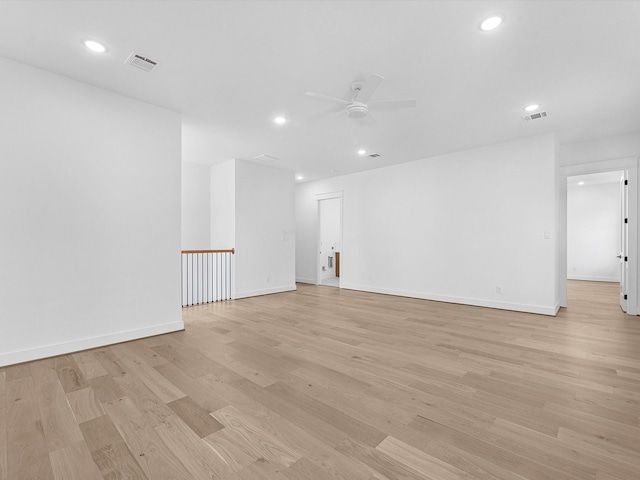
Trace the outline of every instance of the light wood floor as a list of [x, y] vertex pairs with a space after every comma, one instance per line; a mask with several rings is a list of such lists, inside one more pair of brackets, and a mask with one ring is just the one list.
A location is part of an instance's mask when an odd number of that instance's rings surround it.
[[189, 479], [367, 480], [371, 479], [640, 480], [640, 318], [623, 315], [617, 305], [617, 285], [571, 281], [569, 307], [555, 318], [304, 285], [294, 292], [185, 308], [186, 331], [0, 369], [0, 480]]

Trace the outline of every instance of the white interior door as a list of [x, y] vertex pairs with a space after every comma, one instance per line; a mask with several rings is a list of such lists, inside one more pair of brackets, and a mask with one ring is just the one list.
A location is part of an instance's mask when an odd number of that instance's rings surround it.
[[340, 287], [340, 279], [337, 275], [338, 261], [338, 252], [341, 252], [342, 232], [342, 195], [340, 191], [339, 193], [325, 194], [318, 197], [318, 238], [317, 243], [318, 247], [317, 268], [317, 284], [323, 284]]
[[621, 225], [620, 246], [620, 253], [618, 256], [620, 263], [620, 297], [619, 302], [623, 311], [627, 313], [627, 303], [628, 269], [629, 264], [628, 259], [628, 238], [629, 232], [628, 225], [628, 173], [625, 171], [620, 181], [620, 200], [621, 206], [620, 210], [621, 214], [620, 225]]

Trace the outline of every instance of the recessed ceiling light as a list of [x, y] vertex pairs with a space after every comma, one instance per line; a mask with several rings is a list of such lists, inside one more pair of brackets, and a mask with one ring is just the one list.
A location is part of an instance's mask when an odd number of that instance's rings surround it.
[[501, 25], [504, 19], [504, 16], [500, 14], [496, 14], [491, 16], [487, 18], [482, 22], [480, 26], [481, 30], [486, 31], [494, 30], [496, 28]]
[[367, 151], [366, 153], [366, 150], [362, 149], [360, 149], [356, 152], [360, 155], [366, 155]]
[[578, 185], [583, 185], [586, 183], [584, 181], [580, 181], [579, 183], [578, 181]]
[[99, 53], [103, 53], [107, 51], [106, 47], [102, 44], [96, 41], [92, 40], [86, 40], [82, 43], [84, 43], [85, 47], [94, 52]]
[[281, 125], [286, 123], [287, 121], [288, 120], [284, 117], [282, 116], [278, 116], [274, 118], [274, 122], [277, 124]]
[[524, 110], [528, 112], [532, 112], [538, 109], [541, 106], [538, 104], [531, 104], [524, 107]]
[[296, 178], [298, 180], [303, 180], [304, 177], [301, 175], [297, 175]]

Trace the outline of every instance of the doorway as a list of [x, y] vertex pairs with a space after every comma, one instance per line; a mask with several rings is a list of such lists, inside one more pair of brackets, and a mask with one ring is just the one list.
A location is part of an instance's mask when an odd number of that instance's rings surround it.
[[[625, 221], [626, 215], [626, 192], [624, 182], [625, 174], [624, 170], [572, 176], [567, 176], [567, 280], [572, 281], [580, 281], [601, 282], [619, 285], [621, 309], [626, 312], [626, 274], [625, 261], [628, 257], [626, 245], [627, 234]], [[603, 292], [615, 291], [603, 284]]]
[[[617, 159], [597, 161], [587, 163], [570, 165], [560, 167], [559, 188], [558, 261], [556, 265], [557, 291], [560, 307], [567, 307], [567, 279], [571, 271], [571, 267], [568, 263], [567, 246], [567, 204], [568, 178], [576, 176], [597, 173], [623, 172], [627, 181], [623, 182], [626, 188], [624, 194], [624, 201], [627, 209], [622, 219], [621, 234], [620, 238], [625, 240], [625, 245], [619, 245], [615, 256], [620, 255], [623, 263], [617, 263], [620, 270], [621, 288], [625, 292], [621, 297], [621, 307], [626, 309], [626, 313], [632, 315], [640, 315], [640, 305], [638, 301], [638, 225], [638, 157], [627, 157]], [[621, 206], [623, 199], [618, 192]], [[621, 216], [624, 211], [619, 210]], [[621, 253], [626, 249], [626, 254]]]
[[318, 217], [319, 221], [318, 234], [317, 284], [335, 287], [340, 287], [340, 280], [342, 261], [342, 196], [334, 196], [336, 197], [318, 199]]

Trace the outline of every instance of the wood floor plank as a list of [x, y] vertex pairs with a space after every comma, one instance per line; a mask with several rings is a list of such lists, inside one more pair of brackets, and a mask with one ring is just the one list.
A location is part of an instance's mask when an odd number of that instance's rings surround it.
[[37, 404], [35, 397], [30, 399], [23, 398], [8, 404], [6, 428], [7, 438], [7, 480], [20, 479], [29, 479], [50, 480], [54, 479], [49, 457], [49, 453], [40, 418]]
[[97, 399], [91, 386], [83, 389], [67, 393], [66, 397], [78, 423], [83, 423], [93, 419], [104, 415], [104, 411], [101, 404]]
[[189, 397], [184, 397], [166, 405], [177, 414], [185, 424], [201, 438], [203, 438], [225, 427], [212, 417], [209, 412], [201, 407]]
[[76, 363], [80, 371], [86, 380], [90, 380], [94, 378], [100, 377], [108, 374], [107, 370], [100, 363], [93, 352], [88, 351], [84, 351], [70, 355]]
[[61, 385], [66, 393], [84, 388], [88, 386], [85, 378], [80, 369], [71, 355], [60, 356], [55, 358], [55, 366]]
[[120, 344], [112, 347], [113, 351], [117, 354], [119, 359], [129, 372], [135, 372], [134, 374], [143, 381], [147, 388], [151, 390], [161, 401], [167, 403], [176, 400], [186, 395], [159, 373], [140, 356], [136, 352], [134, 347], [129, 344]]
[[189, 376], [185, 372], [172, 362], [167, 363], [154, 368], [175, 385], [198, 405], [210, 413], [229, 404], [229, 402], [220, 396], [215, 389], [211, 388]]
[[121, 387], [115, 382], [114, 377], [108, 375], [97, 377], [88, 380], [88, 384], [92, 389], [96, 398], [103, 403], [109, 402], [125, 396], [125, 394]]
[[283, 398], [292, 403], [298, 406], [303, 410], [312, 415], [322, 419], [331, 425], [342, 430], [350, 437], [367, 445], [374, 446], [384, 439], [385, 434], [379, 430], [356, 419], [335, 408], [323, 403], [280, 382], [276, 384], [271, 385], [266, 389], [278, 397]]
[[347, 439], [337, 446], [336, 450], [351, 458], [354, 458], [367, 465], [382, 478], [409, 480], [425, 480], [422, 475], [408, 466], [375, 448], [359, 444], [351, 440]]
[[208, 443], [201, 438], [183, 422], [178, 418], [173, 418], [154, 428], [166, 446], [175, 456], [179, 458], [194, 480], [206, 480], [216, 478], [222, 478], [233, 480], [237, 477], [226, 462], [209, 447]]
[[8, 480], [7, 459], [7, 452], [8, 448], [7, 439], [7, 411], [8, 409], [4, 401], [4, 397], [0, 392], [0, 480]]
[[4, 372], [6, 376], [6, 381], [11, 381], [25, 378], [29, 378], [31, 376], [30, 365], [29, 363], [21, 363], [23, 364], [12, 365], [5, 368]]
[[31, 378], [34, 385], [39, 385], [59, 381], [58, 373], [56, 369], [57, 358], [49, 358], [29, 363], [31, 374]]
[[256, 427], [252, 420], [233, 407], [229, 406], [213, 413], [214, 418], [226, 427], [228, 438], [232, 440], [237, 446], [250, 455], [265, 459], [270, 463], [286, 468], [302, 457], [299, 453], [288, 447], [275, 437]]
[[200, 350], [192, 345], [186, 345], [176, 339], [167, 339], [165, 344], [154, 347], [151, 349], [160, 355], [168, 361], [175, 365], [182, 371], [191, 377], [195, 378], [209, 374], [218, 364], [213, 360], [208, 357]]
[[153, 427], [146, 421], [144, 416], [127, 397], [104, 404], [105, 410], [115, 425], [134, 458], [146, 476], [151, 480], [170, 480], [191, 478], [191, 474], [184, 466], [175, 453], [168, 449]]
[[104, 446], [97, 450], [91, 452], [92, 459], [100, 471], [104, 479], [110, 479], [145, 480], [149, 480], [133, 457], [123, 440], [118, 441]]
[[273, 465], [261, 458], [260, 458], [255, 461], [243, 469], [238, 474], [238, 478], [242, 480], [288, 480], [281, 471], [280, 467]]
[[6, 375], [4, 369], [0, 373], [0, 480], [7, 480], [8, 471], [7, 470], [7, 419], [8, 415], [6, 381]]
[[393, 437], [389, 436], [378, 445], [376, 449], [417, 472], [426, 479], [433, 480], [458, 480], [465, 477], [470, 478], [465, 472], [450, 464], [444, 462]]
[[102, 416], [80, 424], [81, 431], [89, 449], [92, 452], [109, 445], [117, 443], [122, 440], [121, 436], [115, 425], [109, 416], [105, 414]]
[[499, 419], [487, 434], [487, 440], [498, 446], [527, 457], [535, 461], [555, 467], [557, 471], [562, 471], [579, 478], [591, 478], [595, 470], [596, 479], [604, 473], [620, 479], [627, 479], [637, 477], [637, 467], [624, 462], [619, 462], [612, 458], [598, 453], [574, 443], [565, 442], [560, 439], [550, 439], [545, 435], [504, 420]]
[[94, 462], [85, 442], [81, 441], [52, 452], [50, 454], [52, 468], [55, 480], [103, 480], [101, 473]]
[[[153, 426], [160, 424], [168, 417], [175, 415], [173, 411], [152, 391], [147, 386], [147, 384], [134, 373], [129, 373], [114, 378], [115, 383], [119, 386], [121, 390], [127, 392], [127, 399], [133, 403], [140, 412], [144, 415], [146, 422]], [[112, 404], [118, 399], [106, 403]]]
[[305, 457], [303, 457], [281, 473], [289, 480], [305, 480], [328, 479], [337, 479], [370, 480], [374, 478], [372, 474], [365, 469], [354, 466], [351, 470], [344, 472], [340, 471], [336, 471], [330, 463], [326, 463], [322, 465], [316, 463]]
[[42, 423], [45, 436], [49, 451], [52, 452], [77, 443], [83, 441], [83, 437], [75, 417], [67, 399], [61, 383], [56, 382], [39, 385], [36, 390], [36, 395], [38, 408], [42, 416]]
[[222, 429], [204, 438], [212, 450], [229, 469], [236, 473], [242, 470], [249, 465], [260, 458], [256, 455], [251, 455], [236, 445], [233, 435], [229, 436], [228, 430]]

